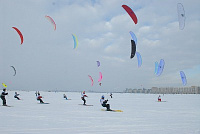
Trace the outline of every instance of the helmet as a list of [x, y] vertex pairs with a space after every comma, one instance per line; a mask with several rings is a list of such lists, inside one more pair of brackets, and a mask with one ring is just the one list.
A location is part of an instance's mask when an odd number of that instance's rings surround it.
[[101, 98], [104, 99], [104, 95], [103, 94]]

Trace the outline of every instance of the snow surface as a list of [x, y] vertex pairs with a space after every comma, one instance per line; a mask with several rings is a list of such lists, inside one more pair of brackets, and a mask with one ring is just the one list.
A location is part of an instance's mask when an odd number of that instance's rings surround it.
[[[0, 133], [3, 134], [72, 134], [143, 134], [200, 134], [200, 95], [161, 95], [161, 99], [168, 102], [157, 102], [158, 94], [140, 94], [118, 93], [114, 93], [112, 100], [107, 93], [85, 93], [90, 97], [87, 98], [87, 104], [91, 104], [95, 106], [87, 106], [77, 105], [83, 103], [80, 97], [82, 96], [77, 92], [40, 92], [43, 97], [44, 102], [48, 102], [51, 104], [39, 104], [35, 96], [35, 92], [19, 91], [18, 92], [23, 100], [18, 100], [14, 98], [14, 91], [8, 91], [9, 95], [7, 98], [7, 104], [14, 107], [6, 107], [0, 106]], [[99, 102], [101, 95], [105, 95], [105, 98], [108, 98], [112, 109], [119, 109], [124, 111], [122, 113], [118, 112], [101, 111], [102, 108]], [[72, 100], [66, 100], [62, 97], [64, 93]]]

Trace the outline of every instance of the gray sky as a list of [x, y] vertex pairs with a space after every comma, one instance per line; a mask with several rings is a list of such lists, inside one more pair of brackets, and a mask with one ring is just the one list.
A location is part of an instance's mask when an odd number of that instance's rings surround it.
[[[133, 0], [65, 0], [0, 0], [0, 60], [1, 64], [0, 69], [0, 82], [7, 84], [8, 89], [39, 90], [70, 90], [117, 91], [121, 91], [127, 88], [150, 88], [154, 86], [161, 87], [170, 86], [183, 87], [179, 72], [184, 71], [187, 78], [187, 86], [199, 86], [200, 80], [200, 8], [200, 0], [194, 0]], [[139, 69], [137, 65], [137, 56], [130, 60], [131, 37], [128, 31], [133, 31], [137, 37], [137, 51], [141, 54], [143, 62]], [[184, 30], [179, 30], [178, 16], [177, 11], [177, 3], [182, 3], [184, 7], [186, 17]], [[156, 61], [160, 62], [160, 58], [165, 60], [165, 66], [162, 75], [158, 77], [154, 73]], [[138, 19], [138, 24], [135, 24], [127, 13], [122, 7], [123, 4], [128, 5], [135, 13]], [[12, 28], [13, 26], [18, 28], [22, 33], [24, 37], [24, 43], [20, 46], [20, 38], [16, 31]], [[54, 31], [52, 24], [45, 18], [46, 14], [54, 19], [57, 29]], [[77, 36], [79, 44], [77, 49], [73, 49], [74, 45], [72, 34]], [[99, 71], [103, 73], [102, 86], [98, 85]], [[94, 80], [94, 85], [92, 86], [88, 75], [92, 76]], [[14, 70], [9, 66], [14, 66], [18, 72], [14, 77]], [[97, 67], [97, 60], [101, 62], [101, 66]]]

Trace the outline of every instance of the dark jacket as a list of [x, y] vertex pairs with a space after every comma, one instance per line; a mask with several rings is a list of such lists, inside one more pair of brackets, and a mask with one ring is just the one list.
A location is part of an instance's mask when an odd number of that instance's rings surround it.
[[7, 94], [4, 90], [1, 95], [1, 98], [5, 98], [6, 95], [8, 95], [8, 92]]

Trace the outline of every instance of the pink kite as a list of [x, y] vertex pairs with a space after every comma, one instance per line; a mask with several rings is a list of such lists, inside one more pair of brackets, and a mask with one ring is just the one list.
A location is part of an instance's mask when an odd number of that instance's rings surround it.
[[103, 73], [99, 72], [99, 77], [98, 81], [99, 83], [102, 79], [102, 74]]
[[54, 30], [56, 30], [56, 25], [53, 19], [49, 16], [44, 16], [51, 22], [52, 26], [53, 24]]
[[89, 74], [88, 76], [91, 80], [92, 84], [90, 85], [93, 86], [93, 80], [91, 76]]

